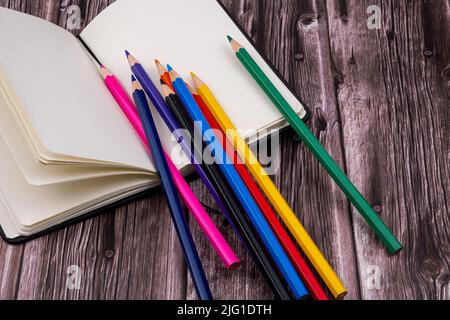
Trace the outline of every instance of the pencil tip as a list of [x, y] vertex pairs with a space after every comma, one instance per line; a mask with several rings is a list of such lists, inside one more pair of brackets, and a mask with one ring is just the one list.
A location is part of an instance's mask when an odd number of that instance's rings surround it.
[[193, 72], [191, 72], [191, 75], [193, 83], [195, 89], [198, 90], [204, 85], [203, 81]]
[[104, 80], [108, 77], [113, 77], [113, 76], [112, 72], [103, 65], [101, 65], [100, 68], [100, 72]]
[[242, 45], [241, 45], [235, 40], [228, 36], [230, 45], [233, 51], [236, 53], [241, 49], [243, 48]]
[[125, 50], [126, 57], [128, 57], [130, 54], [128, 50]]
[[182, 77], [169, 65], [168, 66], [168, 71], [172, 82], [173, 82], [177, 79]]
[[200, 79], [198, 77], [194, 72], [190, 72], [191, 77], [193, 82], [193, 84], [196, 90], [198, 90], [202, 83]]
[[133, 74], [131, 75], [132, 85], [132, 91], [135, 92], [139, 90], [142, 90], [142, 88], [140, 84], [137, 80]]
[[161, 64], [159, 60], [157, 59], [153, 60], [155, 61], [155, 64], [160, 65]]

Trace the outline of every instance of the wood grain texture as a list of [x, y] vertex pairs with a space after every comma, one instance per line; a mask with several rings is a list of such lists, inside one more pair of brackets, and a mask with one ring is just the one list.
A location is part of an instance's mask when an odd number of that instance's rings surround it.
[[[267, 56], [313, 112], [313, 117], [310, 123], [311, 130], [319, 137], [322, 143], [339, 164], [344, 165], [338, 119], [338, 114], [335, 97], [332, 93], [333, 77], [328, 49], [328, 32], [323, 1], [304, 1], [292, 0], [285, 1], [261, 2], [267, 5], [260, 10], [264, 13], [262, 25], [267, 26], [263, 48]], [[349, 293], [348, 298], [353, 299], [359, 298], [359, 292], [355, 257], [348, 203], [341, 192], [303, 144], [289, 139], [293, 135], [285, 137], [282, 150], [281, 171], [277, 178], [279, 188], [324, 254], [327, 259], [346, 285]], [[295, 188], [288, 182], [295, 181]]]
[[14, 246], [8, 245], [4, 242], [0, 240], [0, 299], [16, 299], [18, 292], [18, 287], [20, 280], [21, 271], [23, 255], [23, 246]]
[[[17, 298], [26, 299], [183, 299], [186, 295], [186, 269], [165, 202], [160, 200], [159, 194], [149, 198], [116, 210], [115, 214], [106, 213], [100, 217], [78, 224], [26, 244], [24, 252]], [[79, 266], [81, 273], [81, 290], [68, 290], [66, 285], [67, 269], [73, 265]]]
[[[221, 0], [224, 5], [295, 91], [314, 112], [309, 126], [329, 151], [405, 245], [405, 250], [395, 257], [389, 256], [340, 191], [290, 130], [281, 136], [281, 169], [274, 179], [282, 192], [349, 290], [348, 299], [450, 299], [450, 261], [449, 171], [450, 149], [450, 43], [450, 2], [422, 0], [334, 0]], [[164, 198], [160, 193], [20, 246], [12, 246], [0, 241], [0, 299], [196, 299], [167, 209]], [[191, 225], [214, 296], [221, 299], [271, 299], [272, 294], [235, 235], [220, 215], [211, 214], [244, 263], [239, 271], [231, 272], [225, 269], [195, 223]], [[83, 20], [79, 29], [71, 30], [75, 35], [113, 0], [0, 0], [1, 6], [32, 14], [67, 28], [71, 5], [79, 5]], [[81, 290], [66, 290], [67, 268], [72, 265], [80, 266], [82, 278]], [[374, 4], [382, 9], [382, 25], [380, 30], [368, 30], [367, 25], [367, 7]], [[190, 184], [205, 205], [216, 208], [203, 183], [197, 180]], [[373, 278], [380, 275], [379, 289]]]
[[[273, 295], [260, 272], [258, 270], [236, 235], [230, 228], [223, 216], [217, 213], [212, 215], [215, 222], [236, 254], [243, 262], [239, 270], [235, 271], [227, 270], [201, 231], [197, 223], [191, 219], [190, 224], [199, 253], [202, 258], [202, 263], [212, 291], [214, 298], [224, 300], [248, 299], [253, 300], [264, 300], [273, 299]], [[209, 195], [206, 188], [201, 181], [196, 181], [193, 185], [193, 189], [196, 194], [201, 195], [200, 200], [209, 207], [218, 210], [214, 204], [214, 200]], [[187, 299], [196, 301], [197, 297], [191, 280], [188, 276]]]
[[[292, 0], [286, 1], [263, 1], [251, 0], [235, 2], [229, 7], [234, 17], [251, 37], [258, 47], [268, 58], [295, 91], [315, 113], [311, 124], [313, 131], [320, 134], [321, 140], [336, 159], [343, 159], [340, 139], [339, 126], [333, 125], [337, 122], [336, 115], [336, 97], [329, 94], [333, 84], [328, 47], [322, 47], [322, 38], [327, 39], [323, 43], [327, 45], [328, 31], [324, 7], [321, 2]], [[303, 145], [292, 139], [293, 133], [283, 135], [281, 154], [281, 170], [276, 179], [277, 185], [324, 254], [349, 289], [349, 298], [359, 298], [359, 290], [355, 258], [348, 204], [344, 198]], [[326, 120], [323, 114], [328, 114], [330, 119]], [[290, 181], [295, 181], [295, 187], [291, 185]], [[289, 177], [286, 181], [280, 177]]]
[[[362, 297], [366, 299], [449, 299], [449, 213], [448, 209], [449, 189], [448, 108], [450, 101], [448, 82], [445, 77], [445, 69], [449, 62], [450, 47], [448, 41], [450, 35], [448, 2], [434, 0], [431, 7], [424, 1], [349, 1], [348, 21], [343, 21], [333, 6], [327, 6], [330, 26], [331, 52], [338, 71], [343, 80], [337, 84], [338, 102], [341, 115], [348, 174], [392, 229], [406, 247], [398, 256], [389, 257], [357, 213], [353, 213], [354, 233], [361, 281], [378, 267], [382, 278], [380, 290], [371, 290], [362, 285]], [[382, 25], [380, 30], [368, 30], [366, 24], [368, 15], [365, 10], [370, 4], [377, 4], [382, 10]]]

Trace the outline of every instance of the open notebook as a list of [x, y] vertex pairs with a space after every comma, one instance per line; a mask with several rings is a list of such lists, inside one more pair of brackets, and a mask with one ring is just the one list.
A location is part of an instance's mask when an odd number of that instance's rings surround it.
[[[194, 71], [205, 80], [215, 93], [236, 126], [248, 133], [249, 141], [254, 141], [262, 130], [269, 128], [280, 129], [286, 125], [278, 112], [237, 61], [229, 47], [226, 35], [229, 34], [246, 46], [303, 119], [307, 116], [307, 111], [253, 47], [236, 25], [217, 2], [209, 0], [195, 0], [195, 6], [184, 0], [119, 0], [106, 9], [84, 30], [79, 39], [61, 28], [37, 18], [0, 7], [0, 41], [4, 44], [0, 57], [0, 223], [3, 238], [13, 241], [22, 241], [80, 218], [90, 213], [159, 185], [155, 169], [139, 139], [104, 85], [98, 71], [97, 60], [112, 70], [126, 88], [130, 90], [130, 70], [123, 52], [127, 49], [142, 62], [155, 82], [159, 80], [153, 60], [158, 58], [173, 65], [187, 80], [189, 71]], [[170, 132], [156, 112], [152, 109], [164, 147], [171, 151], [178, 147]], [[185, 174], [190, 168], [180, 149], [174, 161]]]

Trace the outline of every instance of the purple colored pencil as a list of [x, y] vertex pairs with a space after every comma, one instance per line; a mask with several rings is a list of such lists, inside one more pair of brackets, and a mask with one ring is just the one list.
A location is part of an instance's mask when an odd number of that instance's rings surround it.
[[[178, 129], [181, 129], [182, 127], [168, 108], [163, 98], [158, 90], [151, 80], [146, 72], [140, 63], [134, 59], [135, 58], [126, 51], [126, 53], [130, 63], [131, 69], [133, 73], [141, 84], [145, 92], [165, 122], [169, 129], [175, 136], [177, 140], [181, 142], [181, 146], [193, 165], [195, 170], [205, 184], [208, 190], [214, 198], [219, 207], [221, 212], [224, 214], [228, 221], [230, 221], [230, 216], [228, 210], [215, 189], [201, 165], [199, 164], [188, 143], [180, 134]], [[233, 224], [230, 222], [233, 228], [237, 232]]]

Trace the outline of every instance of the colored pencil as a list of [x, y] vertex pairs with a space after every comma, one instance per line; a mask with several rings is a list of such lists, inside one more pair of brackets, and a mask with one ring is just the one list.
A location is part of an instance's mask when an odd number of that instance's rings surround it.
[[140, 85], [133, 76], [132, 82], [133, 90], [133, 96], [150, 148], [153, 160], [159, 176], [161, 180], [161, 184], [166, 196], [173, 222], [182, 247], [193, 282], [195, 288], [198, 296], [202, 300], [212, 300], [212, 295], [202, 266], [185, 216], [179, 195], [176, 190], [173, 179], [166, 161], [161, 143], [145, 94]]
[[[329, 300], [326, 294], [305, 261], [294, 243], [279, 221], [277, 216], [274, 212], [263, 194], [260, 190], [250, 174], [247, 170], [246, 166], [236, 161], [235, 166], [238, 172], [250, 191], [280, 242], [290, 258], [311, 294], [312, 298], [316, 300]], [[210, 90], [193, 74], [194, 84], [198, 92], [192, 92], [195, 100], [209, 123], [213, 129], [220, 130], [225, 137], [228, 128], [223, 126], [223, 122], [214, 114], [210, 110], [211, 105], [209, 100], [203, 100], [210, 97], [203, 95]], [[233, 158], [237, 156], [234, 147], [228, 145], [232, 142], [226, 139], [224, 148], [228, 153], [229, 157]], [[248, 153], [253, 152], [248, 148]], [[340, 296], [345, 292], [340, 292]]]
[[[179, 141], [185, 152], [191, 160], [195, 169], [210, 191], [218, 203], [230, 224], [244, 240], [247, 248], [251, 251], [252, 256], [258, 258], [257, 263], [277, 297], [284, 300], [290, 299], [289, 294], [284, 287], [276, 272], [270, 264], [266, 254], [261, 248], [252, 232], [252, 230], [244, 215], [239, 215], [239, 211], [235, 210], [238, 205], [232, 198], [218, 197], [218, 195], [228, 195], [231, 191], [227, 189], [220, 190], [220, 176], [208, 176], [212, 178], [218, 179], [210, 181], [206, 175], [205, 170], [209, 170], [210, 166], [202, 166], [196, 161], [195, 156], [186, 140], [177, 134], [181, 126], [168, 109], [161, 96], [143, 67], [132, 55], [127, 52], [128, 60], [132, 71], [138, 79], [147, 95], [151, 98], [155, 107], [168, 127]], [[226, 210], [234, 209], [230, 213]]]
[[126, 53], [131, 70], [143, 87], [144, 90], [151, 99], [156, 109], [166, 124], [180, 144], [183, 150], [190, 160], [195, 170], [219, 206], [220, 210], [230, 222], [230, 224], [236, 232], [236, 227], [230, 220], [229, 215], [230, 215], [225, 204], [218, 194], [217, 190], [212, 184], [207, 175], [204, 169], [197, 160], [195, 154], [192, 152], [191, 147], [185, 140], [183, 136], [179, 135], [179, 130], [180, 126], [168, 110], [163, 99], [143, 67], [127, 50]]
[[[208, 165], [205, 164], [205, 170], [211, 177], [211, 181], [214, 181], [218, 187], [217, 187], [225, 201], [229, 206], [229, 211], [232, 212], [234, 219], [240, 230], [242, 241], [270, 286], [276, 295], [281, 299], [290, 299], [289, 295], [285, 289], [280, 278], [274, 268], [272, 263], [259, 243], [258, 239], [245, 216], [245, 213], [238, 204], [231, 190], [218, 168], [216, 164]], [[162, 80], [162, 91], [167, 103], [173, 114], [183, 128], [187, 129], [192, 137], [194, 136], [194, 124], [189, 118], [188, 114], [175, 92]], [[202, 145], [196, 145], [197, 141], [193, 141], [194, 147], [199, 153], [203, 150]]]
[[[220, 145], [215, 145], [220, 148], [214, 152], [214, 157], [218, 163], [219, 167], [231, 186], [246, 212], [253, 225], [259, 234], [266, 248], [277, 265], [278, 269], [283, 275], [296, 299], [301, 299], [307, 296], [308, 292], [286, 254], [264, 218], [260, 210], [235, 168], [228, 156]], [[210, 136], [211, 140], [219, 141], [218, 139], [201, 112], [196, 102], [190, 93], [181, 77], [173, 69], [168, 67], [169, 74], [174, 88], [187, 110], [192, 120], [201, 122], [202, 125], [201, 132], [203, 136]]]
[[262, 70], [244, 47], [228, 36], [230, 44], [238, 59], [257, 82], [263, 90], [268, 96], [313, 154], [319, 161], [363, 217], [391, 254], [401, 251], [402, 247], [401, 244], [382, 220], [373, 210], [367, 201], [339, 167], [302, 120], [298, 116], [289, 104]]
[[[236, 269], [240, 264], [240, 262], [226, 241], [191, 189], [166, 152], [164, 153], [171, 173], [174, 179], [175, 184], [187, 207], [192, 214], [213, 247], [227, 268]], [[119, 105], [140, 138], [147, 151], [150, 153], [149, 145], [145, 135], [144, 129], [138, 115], [137, 110], [120, 83], [110, 70], [102, 66], [101, 71], [105, 84]]]
[[155, 59], [155, 63], [159, 74], [161, 79], [169, 88], [173, 90], [173, 87], [171, 82], [170, 75], [166, 68], [161, 64], [159, 60]]
[[[284, 202], [284, 206], [288, 208], [287, 214], [283, 211], [279, 213], [286, 225], [299, 241], [298, 242], [329, 288], [335, 298], [341, 298], [345, 296], [346, 290], [313, 241], [290, 208], [274, 184], [266, 174], [264, 169], [259, 163], [256, 157], [245, 142], [239, 135], [236, 129], [232, 124], [207, 86], [196, 76], [192, 73], [193, 77], [194, 85], [197, 89], [199, 105], [204, 102], [204, 114], [209, 114], [212, 122], [216, 122], [224, 134], [228, 134], [228, 137], [241, 156], [248, 168], [259, 185], [276, 209], [280, 209], [280, 202]], [[255, 185], [254, 180], [248, 177], [248, 183]], [[289, 237], [285, 237], [290, 244], [295, 247]], [[271, 209], [266, 215], [275, 215]], [[242, 170], [243, 174], [249, 176], [247, 171]]]

